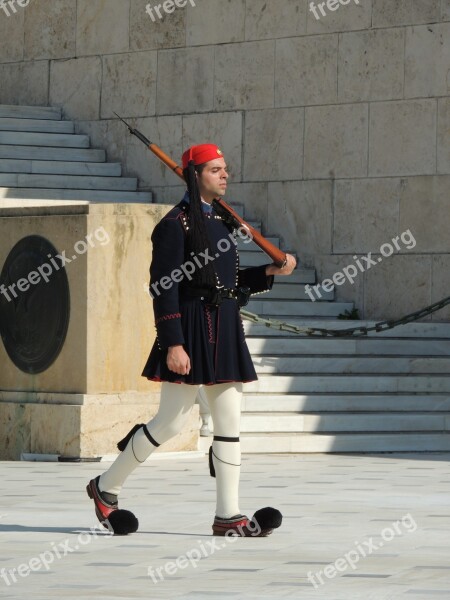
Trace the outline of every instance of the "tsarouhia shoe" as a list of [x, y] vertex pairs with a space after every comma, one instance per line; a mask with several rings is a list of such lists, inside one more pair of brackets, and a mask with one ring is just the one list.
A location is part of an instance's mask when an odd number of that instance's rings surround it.
[[100, 476], [98, 476], [89, 482], [86, 488], [87, 493], [89, 497], [94, 500], [96, 515], [102, 525], [106, 528], [113, 531], [115, 535], [125, 535], [136, 532], [139, 524], [137, 519], [133, 513], [127, 510], [123, 510], [119, 509], [117, 496], [105, 492], [101, 492], [98, 487]]
[[230, 535], [241, 537], [265, 537], [271, 534], [275, 528], [278, 528], [282, 522], [282, 516], [279, 510], [269, 507], [265, 507], [255, 512], [251, 520], [245, 515], [238, 515], [228, 518], [221, 518], [216, 516], [212, 527], [213, 531], [213, 535], [220, 536]]

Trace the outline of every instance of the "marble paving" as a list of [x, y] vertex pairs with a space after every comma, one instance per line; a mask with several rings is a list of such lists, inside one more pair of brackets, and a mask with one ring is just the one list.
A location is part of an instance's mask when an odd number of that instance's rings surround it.
[[450, 454], [308, 455], [279, 455], [243, 455], [240, 510], [250, 516], [261, 506], [275, 506], [285, 515], [282, 526], [269, 537], [229, 539], [210, 536], [215, 504], [215, 481], [209, 475], [207, 457], [175, 457], [168, 459], [154, 457], [132, 474], [121, 494], [121, 506], [135, 512], [140, 522], [140, 530], [132, 536], [118, 537], [99, 530], [91, 502], [84, 491], [87, 481], [107, 468], [109, 463], [60, 463], [0, 462], [2, 489], [0, 504], [0, 599], [130, 599], [134, 598], [227, 599], [274, 599], [285, 598], [341, 600], [429, 600], [450, 598]]

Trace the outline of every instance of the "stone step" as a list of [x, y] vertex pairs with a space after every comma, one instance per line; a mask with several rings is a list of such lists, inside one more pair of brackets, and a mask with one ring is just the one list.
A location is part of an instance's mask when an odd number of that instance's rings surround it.
[[61, 108], [48, 107], [30, 106], [0, 105], [0, 118], [36, 119], [55, 120], [61, 120], [62, 116]]
[[246, 305], [245, 310], [263, 316], [277, 315], [282, 317], [301, 316], [335, 317], [347, 310], [353, 309], [353, 303], [337, 302], [317, 302], [284, 300], [273, 300], [269, 298], [262, 300], [263, 294], [256, 296], [259, 300], [252, 300]]
[[[310, 283], [314, 283], [316, 278], [316, 272], [314, 268], [309, 268], [297, 267], [291, 275], [287, 276], [275, 276], [273, 290], [277, 287], [283, 286], [288, 284], [299, 284], [304, 285]], [[261, 264], [267, 264], [271, 262], [271, 260], [267, 255]], [[241, 263], [240, 267], [245, 268], [250, 265], [242, 265]]]
[[[301, 284], [288, 283], [284, 284], [277, 284], [272, 287], [272, 289], [260, 298], [280, 299], [285, 300], [295, 300], [310, 301], [310, 298], [305, 290], [305, 286]], [[322, 297], [315, 302], [333, 301], [335, 297], [335, 291], [333, 290], [329, 292], [323, 292]], [[285, 277], [286, 281], [290, 281], [290, 277]]]
[[344, 432], [405, 432], [428, 431], [441, 432], [448, 431], [450, 427], [450, 413], [422, 413], [358, 414], [353, 414], [347, 413], [321, 414], [300, 414], [293, 413], [287, 414], [271, 413], [269, 418], [265, 414], [253, 413], [246, 413], [241, 415], [241, 433], [270, 433], [287, 432], [306, 433], [327, 432], [331, 433]]
[[106, 158], [105, 150], [101, 149], [54, 148], [39, 146], [35, 147], [31, 146], [20, 146], [0, 145], [0, 159], [17, 159], [28, 160], [51, 161], [70, 161], [93, 162], [105, 162]]
[[[440, 394], [417, 395], [411, 394], [332, 394], [319, 394], [315, 393], [303, 394], [279, 394], [269, 393], [257, 395], [245, 392], [243, 396], [242, 409], [243, 413], [263, 411], [267, 413], [276, 412], [343, 412], [347, 411], [354, 412], [393, 412], [408, 411], [419, 412], [450, 411], [450, 395]], [[271, 417], [266, 414], [266, 419]]]
[[246, 223], [251, 226], [258, 231], [261, 232], [261, 223], [260, 221], [246, 220]]
[[74, 134], [74, 126], [73, 122], [69, 121], [37, 119], [9, 118], [0, 118], [0, 131], [25, 132], [57, 133]]
[[387, 374], [450, 374], [450, 362], [448, 357], [408, 357], [388, 356], [382, 357], [374, 356], [364, 357], [358, 356], [336, 357], [328, 357], [290, 356], [282, 354], [277, 356], [252, 356], [255, 369], [258, 374], [269, 373], [292, 374], [374, 374], [378, 375]]
[[39, 188], [48, 189], [52, 188], [74, 190], [95, 190], [136, 191], [137, 187], [137, 178], [113, 177], [78, 176], [62, 175], [40, 174], [0, 174], [0, 187], [19, 188]]
[[89, 148], [89, 137], [85, 135], [71, 134], [36, 133], [20, 132], [0, 132], [0, 145], [27, 146], [33, 146], [67, 148]]
[[[420, 432], [390, 433], [343, 433], [336, 435], [329, 434], [291, 433], [284, 433], [273, 434], [269, 437], [265, 434], [245, 434], [241, 436], [241, 449], [243, 453], [373, 453], [396, 452], [450, 452], [450, 435], [446, 433], [427, 433]], [[205, 452], [211, 444], [210, 438], [201, 438], [202, 446], [206, 446]]]
[[76, 175], [107, 177], [120, 177], [122, 171], [120, 163], [98, 163], [86, 162], [40, 161], [13, 159], [0, 159], [0, 173], [14, 173]]
[[[265, 264], [269, 264], [273, 262], [271, 258], [263, 251], [261, 250], [258, 252], [243, 250], [245, 251], [239, 251], [239, 256], [240, 266], [243, 267], [257, 266]], [[294, 252], [293, 254], [294, 258], [296, 256]], [[285, 279], [289, 279], [286, 276]]]
[[352, 355], [351, 361], [355, 355], [372, 355], [378, 357], [389, 355], [397, 359], [398, 355], [423, 357], [438, 356], [450, 356], [450, 345], [448, 340], [420, 338], [412, 339], [405, 339], [387, 338], [383, 339], [369, 338], [347, 338], [343, 339], [329, 338], [307, 338], [298, 336], [297, 338], [273, 337], [267, 339], [260, 337], [247, 339], [247, 345], [252, 355], [266, 355], [270, 356], [279, 355], [326, 355], [333, 359], [337, 355]]
[[315, 375], [272, 375], [260, 374], [257, 381], [246, 383], [243, 390], [247, 393], [312, 393], [316, 392], [325, 393], [386, 393], [390, 394], [395, 393], [450, 393], [450, 376], [443, 375], [323, 375], [319, 377]]
[[[346, 338], [344, 339], [358, 339], [362, 340], [370, 338], [380, 339], [391, 338], [412, 338], [443, 339], [448, 341], [450, 337], [450, 323], [446, 322], [445, 323], [427, 321], [425, 322], [413, 322], [380, 332], [373, 331], [368, 333], [368, 335], [358, 338]], [[331, 330], [340, 330], [350, 328], [357, 326], [370, 327], [374, 325], [375, 321], [336, 320], [332, 319], [325, 322], [319, 319], [298, 318], [291, 316], [287, 319], [284, 315], [280, 319], [296, 326], [305, 328], [316, 327], [322, 328], [325, 327]], [[325, 339], [334, 340], [338, 339], [343, 340], [344, 338], [334, 338], [329, 337], [325, 338], [314, 336], [301, 335], [268, 327], [262, 324], [254, 323], [248, 320], [243, 316], [244, 329], [247, 336], [258, 337], [280, 337], [310, 340], [321, 340]], [[241, 312], [248, 308], [244, 307]]]
[[[239, 233], [237, 238], [238, 244], [237, 246], [240, 253], [244, 251], [251, 252], [257, 252], [262, 253], [261, 248], [251, 240], [249, 241], [244, 241], [244, 239], [239, 237]], [[269, 241], [278, 248], [280, 247], [280, 239], [277, 237], [265, 237], [265, 239]]]
[[29, 188], [0, 188], [0, 199], [4, 198], [9, 200], [12, 199], [35, 200], [79, 200], [95, 202], [104, 202], [119, 203], [123, 202], [152, 203], [152, 192], [111, 191], [95, 190], [77, 190], [55, 189], [45, 189], [41, 188], [37, 189]]

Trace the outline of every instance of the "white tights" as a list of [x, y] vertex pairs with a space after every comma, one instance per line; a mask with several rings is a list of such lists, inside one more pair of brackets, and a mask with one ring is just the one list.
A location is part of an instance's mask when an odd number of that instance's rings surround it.
[[[157, 415], [145, 425], [151, 437], [159, 446], [180, 432], [186, 422], [196, 398], [200, 386], [162, 382], [160, 404]], [[241, 455], [240, 442], [235, 440], [213, 440], [213, 460], [216, 476], [216, 516], [226, 518], [239, 514], [239, 486]], [[202, 388], [208, 401], [214, 428], [214, 437], [239, 438], [242, 392], [242, 382], [209, 385]], [[99, 490], [118, 495], [126, 479], [136, 467], [147, 459], [157, 446], [150, 442], [141, 427], [129, 442], [127, 446], [107, 471], [100, 476]]]

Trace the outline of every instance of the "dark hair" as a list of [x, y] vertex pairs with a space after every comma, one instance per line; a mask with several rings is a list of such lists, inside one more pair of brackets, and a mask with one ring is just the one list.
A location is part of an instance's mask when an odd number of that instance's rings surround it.
[[[196, 172], [200, 176], [207, 163], [195, 166], [194, 161], [190, 161], [187, 168], [183, 170], [190, 199], [188, 213], [189, 228], [186, 241], [187, 249], [189, 255], [193, 252], [195, 256], [199, 257], [199, 253], [209, 249], [211, 257], [215, 255], [211, 248], [211, 243], [208, 234], [204, 217], [201, 198], [196, 176]], [[210, 262], [201, 268], [196, 267], [191, 285], [210, 288], [216, 287], [217, 283], [215, 271], [212, 263]], [[187, 259], [192, 260], [191, 255]]]

